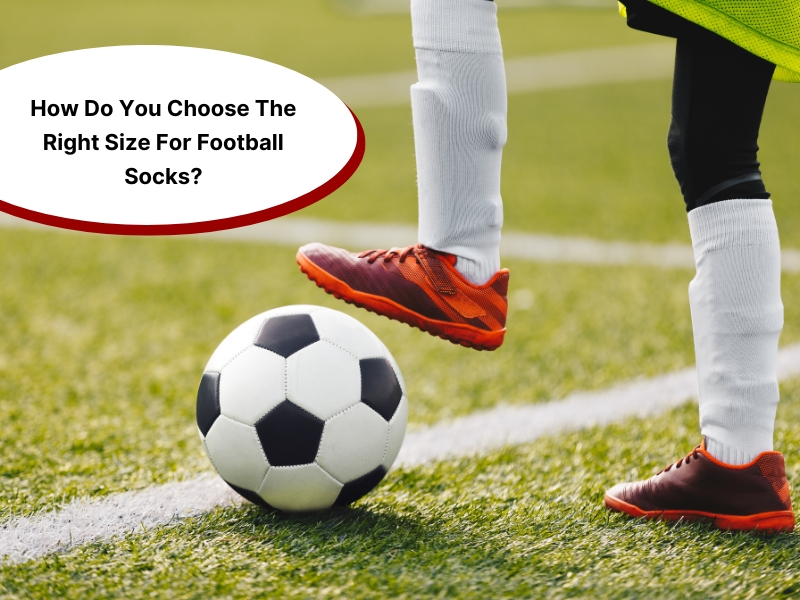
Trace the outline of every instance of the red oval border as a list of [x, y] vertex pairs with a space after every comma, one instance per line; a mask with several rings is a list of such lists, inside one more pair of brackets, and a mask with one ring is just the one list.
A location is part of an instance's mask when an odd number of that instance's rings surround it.
[[355, 173], [363, 158], [365, 151], [365, 135], [362, 125], [353, 111], [348, 107], [357, 127], [357, 139], [355, 148], [349, 160], [339, 172], [321, 186], [301, 196], [270, 208], [238, 216], [214, 220], [180, 224], [148, 225], [110, 224], [65, 218], [42, 213], [17, 206], [0, 200], [0, 211], [19, 218], [44, 225], [81, 232], [117, 235], [140, 236], [164, 236], [206, 233], [242, 227], [278, 218], [303, 209], [323, 199], [338, 189]]

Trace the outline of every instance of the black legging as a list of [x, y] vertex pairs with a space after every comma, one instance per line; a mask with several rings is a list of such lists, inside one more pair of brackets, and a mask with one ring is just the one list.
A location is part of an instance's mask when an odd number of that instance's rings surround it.
[[739, 198], [769, 198], [761, 177], [757, 155], [757, 140], [764, 107], [775, 66], [719, 36], [645, 0], [623, 0], [628, 10], [628, 24], [633, 28], [678, 38], [672, 100], [672, 117], [668, 138], [668, 146], [673, 168], [686, 204], [687, 211], [717, 201]]

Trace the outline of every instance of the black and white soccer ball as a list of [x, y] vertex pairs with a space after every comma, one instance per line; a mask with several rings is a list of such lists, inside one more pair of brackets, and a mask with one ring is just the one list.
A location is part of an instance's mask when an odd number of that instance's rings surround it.
[[296, 305], [271, 310], [246, 321], [225, 338], [208, 361], [199, 387], [196, 412], [197, 424], [207, 455], [224, 481], [245, 498], [254, 503], [293, 512], [318, 510], [353, 502], [374, 488], [384, 477], [399, 453], [405, 432], [408, 410], [405, 385], [399, 369], [387, 348], [365, 325], [343, 313], [318, 306]]

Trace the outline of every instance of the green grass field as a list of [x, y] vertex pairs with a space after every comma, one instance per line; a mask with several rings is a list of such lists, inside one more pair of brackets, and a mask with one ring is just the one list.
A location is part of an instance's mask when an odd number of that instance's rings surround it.
[[[637, 522], [609, 513], [600, 506], [603, 490], [617, 481], [645, 476], [664, 466], [664, 456], [678, 456], [697, 442], [695, 407], [685, 407], [649, 421], [630, 420], [614, 426], [541, 441], [482, 457], [393, 472], [387, 481], [354, 508], [305, 517], [289, 517], [250, 507], [216, 511], [204, 517], [107, 543], [99, 543], [13, 567], [0, 567], [5, 593], [39, 597], [189, 597], [374, 598], [381, 597], [513, 598], [530, 597], [555, 598], [792, 598], [798, 594], [798, 535], [762, 538], [746, 533], [726, 534], [707, 526]], [[800, 443], [800, 387], [797, 383], [784, 387], [776, 441], [789, 449]], [[795, 481], [800, 473], [793, 467], [788, 476]]]
[[[212, 471], [196, 433], [193, 399], [204, 364], [222, 337], [255, 313], [286, 304], [311, 303], [343, 310], [371, 327], [394, 353], [409, 386], [411, 429], [502, 404], [539, 402], [691, 366], [694, 358], [686, 290], [692, 271], [513, 262], [507, 344], [493, 354], [469, 351], [335, 301], [304, 278], [294, 263], [294, 247], [203, 239], [125, 238], [0, 228], [0, 458], [0, 522], [56, 508], [68, 501], [139, 489]], [[647, 476], [689, 451], [699, 441], [696, 408], [690, 405], [664, 415], [550, 438], [480, 457], [397, 470], [355, 507], [308, 517], [287, 517], [245, 505], [16, 565], [0, 565], [0, 597], [148, 597], [408, 597], [609, 597], [793, 597], [800, 594], [797, 534], [770, 538], [723, 533], [701, 526], [632, 522], [601, 509], [602, 491], [622, 479]], [[665, 150], [670, 88], [667, 81], [599, 86], [512, 96], [503, 186], [507, 222], [512, 230], [649, 242], [688, 242], [686, 218]], [[414, 68], [408, 15], [358, 17], [338, 12], [324, 0], [146, 1], [32, 1], [5, 6], [0, 28], [0, 67], [49, 53], [93, 46], [142, 43], [196, 45], [260, 56], [318, 78]], [[413, 142], [408, 107], [359, 110], [369, 146], [362, 168], [341, 190], [298, 216], [352, 221], [415, 222], [416, 212]], [[626, 28], [611, 3], [609, 10], [541, 9], [500, 11], [506, 56], [657, 41]], [[800, 155], [800, 86], [775, 84], [766, 111], [760, 153], [785, 245], [800, 248], [800, 189], [795, 166]], [[791, 484], [800, 483], [800, 382], [783, 385], [775, 446], [786, 454]], [[783, 276], [786, 323], [781, 344], [800, 341], [800, 274]]]

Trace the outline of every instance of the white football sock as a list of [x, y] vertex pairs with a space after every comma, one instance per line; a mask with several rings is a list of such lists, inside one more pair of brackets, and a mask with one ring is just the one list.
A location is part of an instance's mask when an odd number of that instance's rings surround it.
[[419, 241], [426, 247], [457, 255], [456, 268], [469, 280], [477, 284], [485, 283], [500, 269], [499, 246], [503, 216], [500, 192], [500, 173], [502, 148], [506, 140], [506, 121], [507, 107], [504, 69], [495, 3], [487, 0], [411, 0], [412, 25], [419, 81], [411, 87], [411, 94], [419, 193]]
[[699, 386], [700, 425], [710, 454], [723, 462], [730, 464], [743, 464], [753, 460], [761, 451], [772, 450], [774, 421], [779, 397], [776, 371], [778, 340], [783, 324], [783, 306], [780, 295], [780, 251], [777, 227], [770, 200], [743, 199], [721, 201], [694, 209], [688, 214], [697, 272], [689, 287]]

